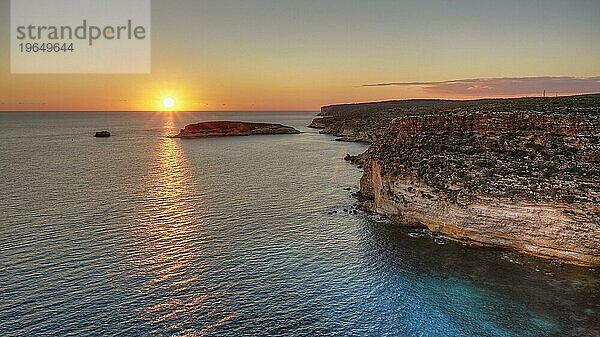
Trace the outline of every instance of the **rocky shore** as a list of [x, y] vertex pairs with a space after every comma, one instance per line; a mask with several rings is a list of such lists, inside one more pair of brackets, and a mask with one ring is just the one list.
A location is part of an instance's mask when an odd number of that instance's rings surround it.
[[[355, 105], [325, 107], [321, 115], [312, 123], [327, 133], [355, 136], [373, 142], [368, 151], [360, 156], [346, 158], [365, 165], [360, 187], [365, 209], [385, 215], [401, 225], [426, 227], [433, 232], [461, 241], [482, 245], [508, 248], [534, 255], [586, 266], [600, 266], [600, 94], [569, 97], [466, 101], [414, 101], [371, 103], [358, 112]], [[390, 121], [366, 125], [368, 121], [385, 114], [383, 121]]]
[[187, 125], [185, 128], [180, 130], [179, 134], [171, 137], [188, 139], [214, 137], [240, 136], [259, 135], [290, 134], [298, 134], [301, 132], [294, 128], [279, 124], [259, 123], [232, 121], [210, 121]]

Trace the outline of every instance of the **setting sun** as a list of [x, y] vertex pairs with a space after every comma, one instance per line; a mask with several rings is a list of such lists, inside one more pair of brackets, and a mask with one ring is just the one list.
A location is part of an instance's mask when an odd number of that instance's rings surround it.
[[167, 109], [172, 109], [175, 105], [175, 100], [171, 97], [165, 97], [162, 102], [163, 106]]

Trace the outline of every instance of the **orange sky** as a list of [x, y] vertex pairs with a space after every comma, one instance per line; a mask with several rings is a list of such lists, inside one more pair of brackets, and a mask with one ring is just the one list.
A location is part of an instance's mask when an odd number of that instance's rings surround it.
[[[161, 100], [168, 95], [176, 98], [178, 110], [315, 110], [324, 105], [336, 103], [409, 98], [472, 98], [495, 96], [541, 95], [541, 91], [568, 93], [600, 91], [596, 76], [600, 75], [600, 45], [596, 42], [600, 33], [600, 2], [583, 0], [522, 3], [516, 0], [451, 2], [430, 0], [419, 2], [378, 1], [374, 3], [333, 0], [324, 2], [239, 0], [224, 1], [154, 0], [152, 24], [152, 73], [148, 75], [11, 75], [8, 51], [4, 50], [0, 56], [0, 110], [161, 110]], [[398, 82], [432, 82], [488, 78], [484, 86], [473, 87], [473, 83], [408, 85], [362, 86], [366, 84]], [[513, 91], [501, 78], [537, 77], [521, 87], [515, 82]], [[0, 0], [0, 23], [9, 21], [8, 0]], [[0, 45], [9, 45], [9, 33], [3, 23], [0, 33]]]

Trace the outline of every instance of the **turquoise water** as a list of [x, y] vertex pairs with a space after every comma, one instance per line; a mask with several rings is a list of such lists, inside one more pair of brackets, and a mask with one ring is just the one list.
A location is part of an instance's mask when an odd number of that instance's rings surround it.
[[[338, 142], [305, 127], [315, 113], [0, 113], [0, 190], [0, 336], [346, 336], [600, 336], [600, 273], [596, 270], [558, 264], [505, 251], [466, 246], [414, 229], [405, 229], [366, 214], [350, 212], [355, 202], [350, 193], [357, 191], [361, 171], [343, 161], [344, 154], [363, 152], [365, 145]], [[165, 138], [190, 122], [223, 119], [276, 122], [299, 128], [304, 134], [194, 140], [180, 140]], [[106, 129], [114, 134], [110, 139], [94, 139], [93, 132]]]

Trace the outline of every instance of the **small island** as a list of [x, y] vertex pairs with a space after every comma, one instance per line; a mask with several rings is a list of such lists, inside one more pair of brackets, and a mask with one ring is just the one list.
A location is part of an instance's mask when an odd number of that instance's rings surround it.
[[212, 121], [208, 122], [202, 122], [185, 126], [185, 128], [180, 130], [180, 133], [170, 138], [192, 139], [196, 138], [219, 137], [238, 136], [261, 135], [288, 134], [297, 134], [302, 133], [295, 128], [278, 124], [260, 123], [233, 121]]

